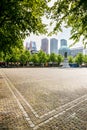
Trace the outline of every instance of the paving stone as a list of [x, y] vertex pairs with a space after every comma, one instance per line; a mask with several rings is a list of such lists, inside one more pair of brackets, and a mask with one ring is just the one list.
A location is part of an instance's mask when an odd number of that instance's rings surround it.
[[0, 130], [6, 129], [7, 130], [87, 130], [87, 69], [61, 69], [55, 68], [57, 69], [50, 68], [46, 69], [34, 68], [33, 69], [29, 68], [22, 68], [20, 69], [12, 68], [10, 69], [1, 69], [0, 72], [0, 84]]

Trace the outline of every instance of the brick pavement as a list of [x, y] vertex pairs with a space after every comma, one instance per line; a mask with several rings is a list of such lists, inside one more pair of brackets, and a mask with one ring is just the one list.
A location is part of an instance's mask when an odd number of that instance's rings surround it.
[[[87, 94], [85, 93], [84, 93], [78, 97], [75, 97], [75, 99], [69, 101], [64, 104], [62, 104], [59, 106], [47, 112], [43, 113], [40, 107], [36, 107], [37, 109], [28, 101], [26, 97], [16, 86], [17, 83], [20, 79], [16, 82], [14, 84], [14, 81], [12, 82], [12, 74], [10, 75], [11, 77], [9, 78], [7, 77], [8, 75], [9, 74], [4, 71], [3, 71], [1, 76], [0, 77], [0, 117], [0, 130], [6, 129], [7, 130], [32, 130], [30, 129], [37, 130], [87, 130]], [[41, 82], [42, 84], [43, 79], [39, 78], [40, 77], [37, 77], [39, 82]], [[48, 80], [44, 78], [49, 84], [49, 77]], [[43, 77], [40, 72], [40, 75]], [[15, 77], [16, 80], [18, 78], [16, 77]], [[32, 81], [28, 81], [29, 83]], [[22, 80], [21, 80], [22, 82], [24, 81]], [[26, 95], [28, 94], [26, 93], [25, 93]], [[81, 92], [80, 90], [80, 92], [79, 95]], [[39, 114], [38, 112], [39, 109]], [[14, 75], [13, 77], [14, 79]], [[34, 78], [33, 80], [35, 80]], [[3, 73], [4, 72], [6, 73]], [[85, 80], [84, 81], [85, 83]], [[40, 88], [40, 85], [39, 86]]]
[[31, 129], [29, 125], [26, 120], [24, 113], [23, 115], [23, 111], [24, 110], [20, 109], [20, 103], [16, 99], [14, 95], [9, 88], [7, 83], [5, 79], [4, 81], [4, 78], [1, 74], [0, 76], [0, 130], [29, 130]]

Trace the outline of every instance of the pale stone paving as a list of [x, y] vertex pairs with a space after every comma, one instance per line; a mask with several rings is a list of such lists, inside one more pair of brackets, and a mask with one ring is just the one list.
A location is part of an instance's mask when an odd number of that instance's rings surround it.
[[3, 79], [4, 77], [3, 78], [0, 74], [0, 130], [5, 130], [3, 129], [10, 130], [16, 130], [14, 129], [19, 130], [25, 130], [23, 129], [29, 130], [31, 129], [29, 125], [28, 125], [22, 112], [19, 107], [18, 103], [15, 99], [13, 94], [11, 92], [7, 86], [7, 85]]
[[[87, 84], [86, 75], [87, 77], [86, 69], [81, 70], [81, 69], [50, 69], [38, 69], [40, 68], [30, 69], [23, 68], [21, 69], [4, 69], [0, 70], [2, 74], [2, 75], [0, 79], [0, 107], [0, 119], [0, 130], [6, 129], [7, 130], [59, 130], [87, 130]], [[75, 78], [78, 77], [77, 79]]]

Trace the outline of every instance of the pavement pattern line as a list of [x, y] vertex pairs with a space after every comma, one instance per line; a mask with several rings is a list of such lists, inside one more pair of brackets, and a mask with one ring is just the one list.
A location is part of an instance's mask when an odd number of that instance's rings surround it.
[[87, 94], [84, 95], [74, 100], [67, 103], [66, 104], [56, 108], [52, 110], [47, 113], [46, 113], [41, 116], [40, 117], [37, 113], [32, 107], [26, 100], [22, 95], [15, 87], [12, 83], [7, 77], [5, 74], [5, 76], [8, 81], [10, 85], [11, 83], [12, 88], [13, 87], [23, 100], [33, 113], [36, 117], [41, 118], [42, 118], [53, 113], [57, 110], [61, 109], [68, 106], [69, 105], [75, 104], [79, 102], [81, 100], [82, 100], [87, 97]]
[[[15, 86], [11, 83], [10, 84], [9, 86], [9, 82], [11, 82], [5, 75], [4, 73], [3, 75], [2, 73], [2, 77], [4, 75], [5, 79], [5, 81], [12, 94], [13, 94], [21, 110], [24, 115], [27, 122], [29, 123], [30, 127], [34, 128], [32, 129], [35, 130], [36, 130], [41, 126], [49, 122], [55, 118], [57, 118], [57, 117], [62, 115], [66, 112], [77, 106], [81, 103], [85, 101], [86, 99], [87, 101], [87, 94], [76, 99], [66, 104], [61, 106], [61, 107], [55, 109], [41, 116], [39, 116], [39, 118], [43, 118], [52, 113], [55, 115], [53, 115], [50, 117], [49, 117], [40, 123], [35, 125], [31, 120], [26, 112], [20, 102], [15, 95], [10, 86], [11, 84], [14, 88]], [[61, 108], [62, 111], [58, 113], [58, 109], [59, 111]], [[19, 91], [18, 92], [21, 94]], [[57, 112], [56, 114], [54, 113]], [[69, 108], [66, 108], [67, 107]], [[35, 113], [34, 114], [35, 116]]]
[[[56, 112], [62, 109], [66, 109], [66, 107], [72, 106], [73, 108], [74, 104], [78, 104], [79, 101], [80, 103], [80, 101], [85, 99], [86, 97], [87, 99], [87, 94], [85, 95], [80, 97], [70, 102], [66, 103], [66, 104], [54, 109], [55, 110], [53, 110], [49, 112], [44, 114], [45, 115], [40, 116], [40, 118], [42, 118], [46, 116]], [[68, 108], [67, 107], [67, 109], [68, 109]]]
[[48, 119], [47, 119], [44, 121], [40, 123], [33, 128], [33, 130], [36, 130], [40, 127], [47, 123], [48, 123], [55, 118], [59, 118], [57, 117], [61, 116], [73, 108], [74, 108], [80, 104], [87, 100], [87, 96], [86, 99], [85, 99], [82, 101], [81, 101], [67, 109], [66, 109], [61, 112], [57, 114], [56, 114]]
[[22, 95], [15, 87], [6, 75], [4, 72], [4, 75], [9, 84], [13, 87], [22, 99], [30, 109], [35, 116], [38, 117], [40, 116], [37, 114], [37, 113], [32, 107], [25, 99]]
[[[78, 103], [80, 100], [84, 100], [85, 97], [86, 99], [87, 95], [87, 94], [82, 96], [78, 98], [63, 105], [50, 111], [49, 112], [44, 114], [45, 115], [39, 116], [37, 113], [32, 107], [26, 100], [22, 95], [15, 87], [9, 79], [3, 71], [5, 77], [8, 81], [9, 83], [16, 91], [22, 99], [30, 109], [36, 118], [44, 119], [43, 118], [45, 117], [50, 115], [50, 114], [54, 114], [58, 112], [60, 110], [66, 107], [68, 107]], [[52, 116], [53, 115], [51, 115], [51, 116]]]
[[[30, 127], [34, 127], [35, 125], [34, 124], [29, 117], [27, 113], [24, 109], [23, 107], [17, 98], [9, 85], [8, 81], [7, 80], [6, 76], [5, 75], [4, 80], [5, 82], [10, 91], [16, 100], [20, 109], [22, 112], [24, 116]], [[3, 78], [3, 74], [1, 72], [1, 74]]]

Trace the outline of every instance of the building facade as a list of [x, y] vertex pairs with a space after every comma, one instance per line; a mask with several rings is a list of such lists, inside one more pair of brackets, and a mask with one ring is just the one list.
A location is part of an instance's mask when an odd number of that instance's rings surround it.
[[36, 42], [32, 41], [30, 41], [30, 44], [29, 49], [32, 54], [34, 53], [38, 53], [37, 52]]
[[63, 39], [61, 39], [60, 42], [61, 47], [62, 47], [66, 46], [67, 48], [67, 40]]
[[28, 51], [29, 49], [30, 43], [28, 42], [26, 42], [26, 46], [25, 46]]
[[60, 43], [59, 54], [60, 54], [65, 57], [69, 56], [70, 54], [71, 56], [71, 50], [70, 50], [68, 46], [67, 48], [67, 40], [63, 39], [61, 39]]
[[48, 40], [49, 39], [45, 38], [41, 40], [41, 50], [43, 50], [47, 55], [48, 53]]
[[83, 49], [83, 54], [86, 55], [87, 55], [87, 48]]
[[53, 53], [58, 54], [58, 40], [54, 38], [53, 38], [51, 39], [50, 40], [50, 54]]
[[78, 53], [82, 53], [82, 55], [84, 50], [83, 47], [79, 47], [77, 48], [71, 48], [71, 54], [74, 58]]
[[37, 49], [36, 42], [32, 41], [28, 42], [26, 42], [26, 49], [30, 51], [32, 53], [37, 53]]

